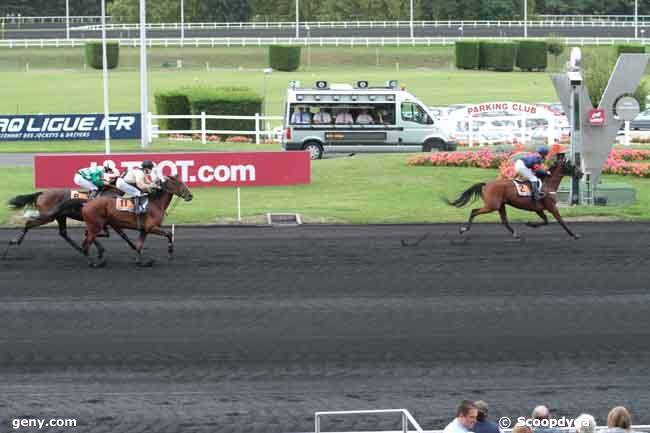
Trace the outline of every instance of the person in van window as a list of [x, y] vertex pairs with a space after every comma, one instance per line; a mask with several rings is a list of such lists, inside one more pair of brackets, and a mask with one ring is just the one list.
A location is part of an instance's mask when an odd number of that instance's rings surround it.
[[361, 109], [360, 114], [357, 116], [356, 121], [357, 124], [374, 124], [374, 120], [370, 114], [368, 113], [367, 109]]
[[294, 124], [307, 124], [311, 123], [311, 113], [307, 110], [306, 112], [304, 107], [299, 105], [298, 110], [299, 111], [294, 111], [294, 112], [291, 118], [291, 123]]
[[331, 124], [332, 122], [332, 117], [327, 108], [321, 108], [320, 111], [313, 116], [313, 122], [316, 124]]
[[353, 124], [354, 122], [353, 118], [349, 111], [346, 109], [341, 109], [341, 110], [336, 116], [335, 123], [338, 124]]

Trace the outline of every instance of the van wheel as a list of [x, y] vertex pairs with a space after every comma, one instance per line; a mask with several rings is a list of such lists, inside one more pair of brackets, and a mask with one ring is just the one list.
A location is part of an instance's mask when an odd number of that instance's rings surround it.
[[322, 147], [319, 143], [315, 142], [307, 142], [303, 147], [304, 150], [308, 151], [310, 155], [310, 159], [313, 160], [321, 159], [322, 157], [323, 151]]
[[444, 141], [440, 139], [428, 139], [423, 145], [423, 152], [425, 152], [440, 151], [445, 150], [446, 146]]

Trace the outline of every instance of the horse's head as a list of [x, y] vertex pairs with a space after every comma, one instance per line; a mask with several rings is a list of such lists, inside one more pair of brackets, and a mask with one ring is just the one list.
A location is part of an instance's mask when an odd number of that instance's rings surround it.
[[566, 158], [566, 154], [562, 153], [557, 153], [555, 159], [555, 160], [550, 169], [551, 173], [553, 173], [557, 170], [561, 170], [560, 171], [561, 176], [568, 176], [579, 179], [583, 176], [583, 174], [579, 167], [575, 166], [570, 159]]
[[190, 201], [193, 199], [193, 195], [187, 186], [176, 176], [171, 176], [165, 177], [161, 184], [161, 188], [166, 191], [170, 193], [178, 196], [182, 198], [186, 201]]

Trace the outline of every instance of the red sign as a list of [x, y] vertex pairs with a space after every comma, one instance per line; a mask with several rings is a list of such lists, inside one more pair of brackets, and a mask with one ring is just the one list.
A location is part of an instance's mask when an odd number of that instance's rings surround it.
[[590, 125], [595, 126], [601, 126], [605, 124], [605, 113], [604, 109], [600, 109], [596, 108], [597, 109], [593, 109], [588, 112], [588, 120]]
[[102, 165], [107, 161], [122, 172], [129, 168], [140, 165], [143, 160], [148, 159], [153, 161], [159, 174], [166, 175], [178, 175], [189, 187], [216, 186], [262, 186], [304, 184], [310, 183], [310, 160], [308, 152], [298, 151], [294, 152], [250, 152], [228, 153], [171, 153], [149, 154], [116, 154], [104, 155], [98, 154], [38, 155], [34, 157], [35, 188], [70, 188], [76, 186], [73, 181], [75, 173], [80, 169], [95, 165]]

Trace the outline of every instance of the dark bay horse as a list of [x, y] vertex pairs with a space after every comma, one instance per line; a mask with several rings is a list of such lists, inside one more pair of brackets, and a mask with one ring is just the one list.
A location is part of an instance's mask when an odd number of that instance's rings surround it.
[[[67, 218], [79, 221], [83, 221], [80, 207], [75, 208], [59, 209], [62, 204], [70, 200], [73, 196], [72, 192], [77, 190], [63, 189], [57, 189], [55, 190], [41, 191], [23, 195], [19, 195], [9, 200], [9, 204], [14, 210], [18, 210], [28, 207], [33, 207], [38, 214], [29, 216], [20, 234], [9, 242], [9, 246], [21, 244], [30, 229], [56, 221], [58, 225], [60, 236], [69, 244], [78, 251], [82, 252], [82, 247], [69, 237], [67, 231]], [[108, 185], [97, 194], [100, 196], [117, 196], [122, 194], [122, 192]], [[85, 202], [87, 198], [77, 198], [78, 202]]]
[[[124, 239], [137, 254], [136, 259], [136, 264], [142, 266], [151, 266], [153, 260], [142, 261], [142, 251], [146, 236], [150, 233], [168, 238], [168, 252], [170, 259], [173, 254], [173, 236], [171, 232], [161, 227], [166, 211], [169, 206], [174, 195], [181, 197], [186, 201], [192, 200], [193, 196], [187, 186], [176, 176], [165, 177], [161, 183], [160, 188], [149, 194], [147, 214], [137, 215], [132, 212], [117, 210], [115, 198], [101, 197], [86, 203], [81, 203], [75, 200], [70, 200], [59, 208], [60, 213], [78, 209], [86, 225], [86, 232], [81, 251], [87, 258], [90, 266], [95, 267], [102, 267], [105, 263], [102, 255], [98, 256], [99, 262], [93, 261], [88, 254], [90, 246], [105, 226], [109, 226]], [[139, 230], [139, 237], [135, 244], [124, 234], [124, 229]]]
[[545, 211], [549, 211], [568, 234], [577, 240], [580, 236], [572, 232], [565, 223], [558, 210], [556, 200], [556, 194], [563, 176], [572, 176], [581, 177], [580, 170], [573, 166], [570, 161], [566, 159], [564, 153], [556, 155], [556, 160], [550, 170], [551, 174], [544, 179], [542, 190], [546, 195], [540, 200], [535, 201], [531, 197], [519, 196], [512, 180], [499, 180], [483, 183], [477, 183], [466, 190], [454, 201], [445, 200], [448, 204], [459, 208], [480, 197], [483, 199], [483, 207], [472, 209], [467, 225], [460, 226], [460, 233], [463, 234], [470, 230], [474, 218], [479, 215], [498, 211], [502, 222], [515, 238], [519, 238], [517, 232], [511, 227], [507, 218], [506, 205], [537, 213], [543, 222], [527, 222], [528, 226], [535, 228], [549, 224]]

